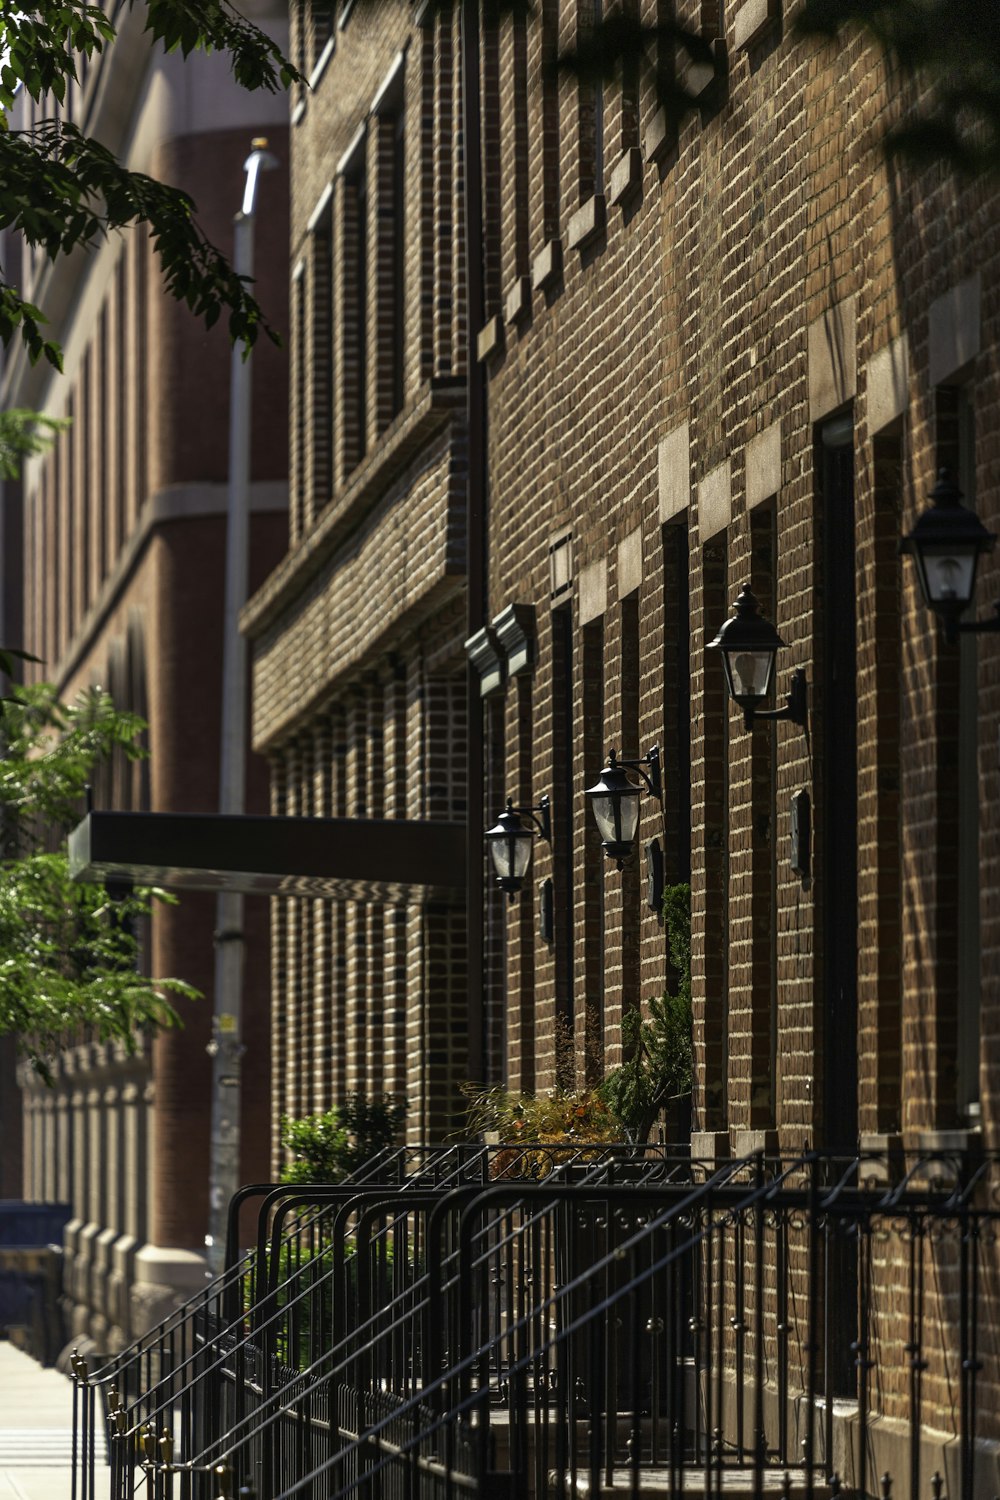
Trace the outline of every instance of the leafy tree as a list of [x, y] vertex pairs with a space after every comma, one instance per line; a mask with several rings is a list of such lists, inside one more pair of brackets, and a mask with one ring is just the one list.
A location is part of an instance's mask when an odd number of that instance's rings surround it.
[[[67, 120], [47, 119], [26, 130], [12, 130], [8, 113], [19, 90], [37, 102], [46, 97], [62, 103], [69, 80], [78, 78], [78, 63], [115, 44], [116, 26], [101, 6], [80, 0], [40, 0], [32, 9], [5, 8], [0, 24], [0, 229], [14, 229], [51, 259], [129, 225], [147, 225], [158, 253], [167, 289], [211, 325], [227, 312], [230, 334], [252, 345], [263, 324], [260, 309], [244, 282], [198, 228], [193, 200], [180, 190], [126, 169], [107, 148]], [[835, 39], [844, 27], [859, 26], [868, 31], [906, 76], [929, 84], [928, 98], [887, 139], [888, 146], [922, 162], [939, 159], [967, 174], [1000, 172], [1000, 39], [994, 0], [805, 0], [794, 22], [799, 34]], [[674, 22], [645, 27], [626, 9], [611, 9], [558, 62], [581, 76], [609, 78], [620, 72], [652, 74], [669, 124], [675, 127], [705, 100], [690, 89], [691, 68], [720, 67], [710, 38]], [[224, 0], [144, 0], [145, 29], [153, 41], [182, 52], [221, 50], [228, 53], [236, 80], [249, 89], [280, 90], [301, 77], [273, 41]], [[44, 333], [45, 312], [26, 300], [0, 267], [0, 342], [22, 338], [30, 357], [61, 364], [60, 345]], [[493, 0], [497, 11], [524, 6], [527, 0]]]
[[[148, 227], [168, 291], [211, 325], [227, 310], [230, 334], [251, 345], [262, 325], [261, 312], [248, 287], [198, 227], [194, 204], [187, 193], [124, 167], [106, 147], [67, 119], [46, 118], [27, 129], [11, 129], [10, 111], [19, 90], [36, 102], [64, 102], [68, 81], [78, 79], [78, 64], [114, 45], [117, 28], [103, 7], [83, 0], [40, 0], [32, 7], [4, 6], [0, 31], [0, 230], [15, 230], [50, 259], [80, 247], [90, 248], [109, 232], [134, 224]], [[227, 52], [237, 81], [246, 88], [278, 91], [299, 76], [272, 39], [243, 17], [228, 0], [145, 0], [145, 30], [153, 41], [187, 56], [196, 50]], [[60, 345], [44, 335], [45, 317], [0, 270], [0, 340], [6, 345], [19, 336], [33, 361], [43, 357], [60, 367]]]
[[601, 1086], [601, 1093], [635, 1142], [646, 1142], [658, 1114], [671, 1100], [689, 1095], [692, 1081], [692, 1015], [691, 992], [690, 885], [680, 884], [665, 888], [663, 905], [671, 962], [678, 978], [676, 991], [650, 1001], [648, 1018], [636, 1007], [623, 1016], [622, 1031], [627, 1055], [624, 1063], [608, 1075]]
[[14, 687], [0, 710], [0, 1030], [17, 1037], [23, 1054], [47, 1082], [53, 1056], [63, 1046], [85, 1038], [117, 1042], [133, 1053], [145, 1028], [178, 1024], [178, 1015], [167, 996], [195, 998], [197, 991], [179, 979], [151, 980], [138, 971], [139, 946], [133, 929], [158, 900], [173, 900], [160, 891], [134, 889], [113, 900], [102, 887], [70, 881], [66, 842], [67, 829], [78, 819], [86, 785], [95, 767], [120, 749], [131, 761], [144, 754], [137, 741], [145, 725], [133, 715], [117, 711], [106, 694], [96, 689], [68, 706], [59, 703], [51, 686]]
[[281, 1118], [281, 1145], [292, 1153], [293, 1159], [283, 1170], [281, 1180], [289, 1184], [337, 1183], [348, 1177], [381, 1151], [396, 1141], [405, 1121], [407, 1102], [386, 1094], [380, 1099], [368, 1100], [359, 1093], [346, 1095], [344, 1102], [326, 1112], [297, 1119]]
[[69, 425], [67, 419], [49, 417], [24, 408], [12, 408], [0, 413], [0, 479], [13, 480], [19, 477], [23, 458], [46, 451], [51, 442], [52, 436], [62, 428]]

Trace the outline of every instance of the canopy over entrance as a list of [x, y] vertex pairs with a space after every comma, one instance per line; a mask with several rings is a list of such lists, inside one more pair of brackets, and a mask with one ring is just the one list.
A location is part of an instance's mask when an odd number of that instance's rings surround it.
[[171, 889], [272, 895], [282, 894], [383, 903], [410, 899], [419, 892], [421, 899], [458, 904], [465, 899], [465, 825], [414, 821], [236, 815], [113, 812], [90, 812], [69, 836], [71, 878], [86, 882], [128, 881]]

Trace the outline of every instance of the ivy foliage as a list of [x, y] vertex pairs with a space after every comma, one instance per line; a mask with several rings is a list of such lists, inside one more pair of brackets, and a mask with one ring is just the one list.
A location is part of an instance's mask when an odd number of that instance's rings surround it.
[[136, 925], [150, 914], [155, 901], [173, 901], [163, 892], [135, 888], [112, 900], [103, 887], [71, 881], [65, 835], [79, 817], [85, 791], [94, 769], [118, 751], [132, 761], [144, 754], [139, 742], [144, 725], [136, 716], [117, 711], [106, 694], [96, 688], [68, 706], [59, 703], [51, 686], [14, 687], [0, 706], [0, 1032], [17, 1036], [22, 1053], [44, 1080], [51, 1081], [52, 1059], [63, 1046], [82, 1040], [117, 1043], [133, 1053], [148, 1029], [180, 1024], [171, 998], [194, 999], [198, 992], [180, 979], [151, 980], [140, 972]]
[[350, 1176], [381, 1151], [395, 1143], [404, 1125], [408, 1102], [387, 1094], [371, 1100], [358, 1093], [347, 1094], [342, 1103], [325, 1112], [297, 1119], [281, 1117], [281, 1144], [294, 1158], [283, 1169], [281, 1181], [290, 1184], [337, 1183]]
[[600, 1088], [603, 1096], [634, 1142], [646, 1142], [660, 1111], [673, 1100], [690, 1094], [692, 1082], [692, 1015], [691, 990], [690, 886], [682, 883], [665, 888], [663, 910], [669, 945], [670, 961], [677, 978], [676, 989], [650, 1001], [646, 1017], [635, 1007], [623, 1017], [622, 1029], [626, 1061], [608, 1074]]
[[[146, 225], [158, 256], [167, 290], [211, 326], [226, 312], [231, 337], [252, 345], [262, 327], [274, 339], [248, 286], [198, 228], [193, 200], [181, 190], [126, 168], [103, 144], [66, 119], [51, 116], [24, 130], [11, 127], [10, 110], [19, 91], [47, 107], [64, 103], [69, 82], [79, 78], [79, 64], [115, 45], [116, 25], [102, 7], [77, 0], [41, 0], [29, 9], [4, 5], [0, 25], [0, 230], [13, 229], [50, 260], [78, 248], [89, 249], [109, 233], [132, 225]], [[300, 76], [273, 41], [225, 0], [144, 0], [145, 31], [168, 51], [228, 53], [235, 79], [247, 89], [282, 90]], [[0, 338], [5, 346], [20, 336], [32, 362], [42, 358], [61, 369], [59, 343], [45, 335], [45, 312], [26, 299], [0, 268]]]

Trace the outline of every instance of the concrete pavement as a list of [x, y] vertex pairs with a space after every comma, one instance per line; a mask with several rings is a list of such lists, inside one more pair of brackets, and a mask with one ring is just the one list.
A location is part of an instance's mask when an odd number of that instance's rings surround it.
[[5, 1340], [0, 1340], [0, 1500], [71, 1500], [72, 1384], [66, 1376], [45, 1368]]

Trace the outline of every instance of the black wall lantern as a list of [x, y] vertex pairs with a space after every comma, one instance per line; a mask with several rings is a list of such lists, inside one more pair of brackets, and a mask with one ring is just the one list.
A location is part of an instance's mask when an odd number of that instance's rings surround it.
[[[537, 835], [551, 842], [550, 798], [543, 796], [537, 808], [515, 808], [509, 797], [506, 808], [493, 827], [486, 831], [485, 837], [494, 865], [498, 886], [507, 892], [510, 904], [521, 888], [530, 864], [534, 840]], [[521, 820], [529, 817], [535, 828], [525, 825]]]
[[614, 746], [609, 749], [608, 761], [596, 783], [585, 791], [585, 795], [590, 798], [606, 856], [615, 860], [619, 869], [632, 851], [638, 823], [641, 787], [628, 776], [627, 771], [636, 771], [652, 795], [660, 799], [662, 795], [659, 749], [654, 745], [641, 760], [619, 761]]
[[750, 729], [756, 719], [777, 720], [786, 719], [803, 726], [807, 723], [807, 708], [805, 674], [801, 669], [796, 669], [783, 708], [769, 710], [762, 707], [769, 693], [773, 677], [776, 654], [785, 644], [773, 625], [761, 616], [758, 602], [747, 583], [737, 597], [734, 616], [725, 622], [709, 647], [721, 650], [729, 693], [732, 698], [743, 710], [745, 728]]
[[947, 470], [942, 468], [929, 498], [932, 504], [922, 512], [912, 530], [899, 544], [900, 553], [913, 555], [924, 602], [942, 619], [946, 640], [954, 642], [960, 632], [1000, 631], [1000, 604], [996, 605], [997, 619], [960, 624], [960, 617], [973, 601], [979, 557], [994, 548], [997, 536], [988, 530], [974, 513], [962, 504], [963, 495]]

